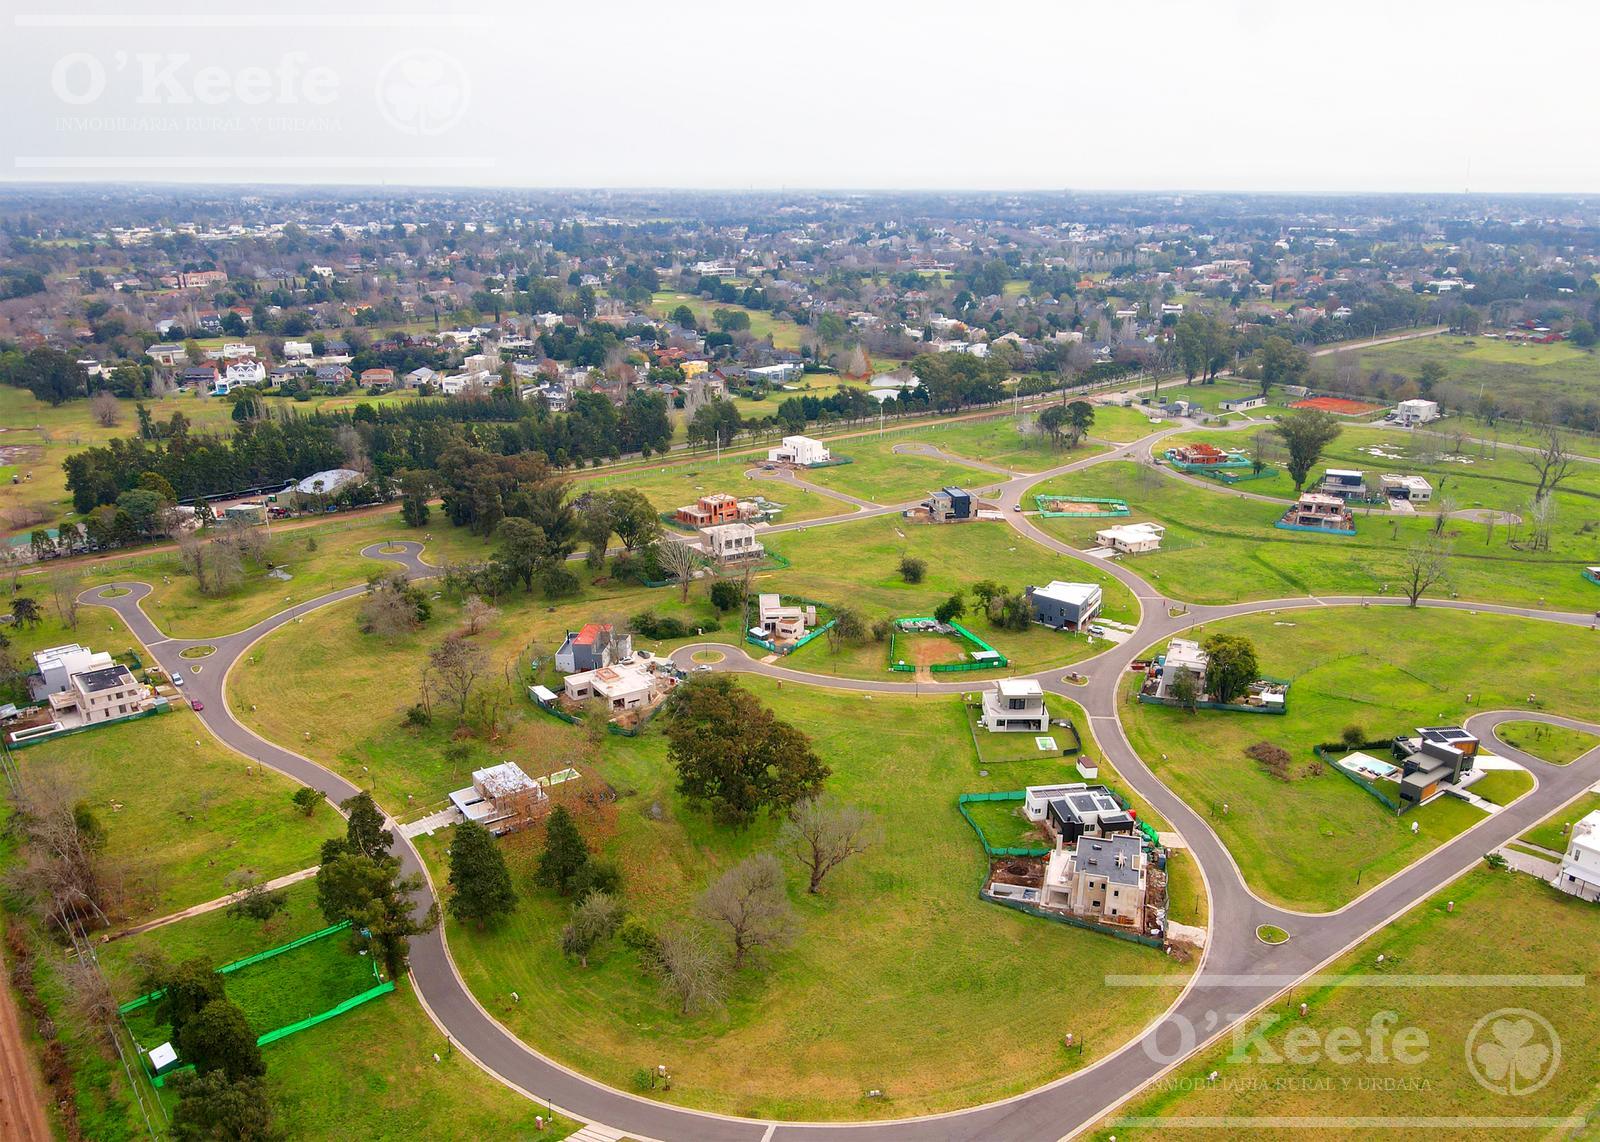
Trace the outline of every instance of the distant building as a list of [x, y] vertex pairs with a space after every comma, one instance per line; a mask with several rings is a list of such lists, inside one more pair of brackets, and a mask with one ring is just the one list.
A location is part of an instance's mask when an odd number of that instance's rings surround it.
[[1219, 409], [1225, 412], [1243, 412], [1266, 406], [1267, 400], [1266, 396], [1256, 395], [1246, 397], [1236, 398], [1219, 402]]
[[1480, 747], [1480, 740], [1460, 727], [1429, 727], [1417, 729], [1417, 737], [1395, 740], [1392, 754], [1403, 764], [1403, 774], [1400, 781], [1400, 794], [1403, 801], [1412, 804], [1420, 804], [1436, 795], [1442, 785], [1456, 785], [1473, 770]]
[[615, 634], [612, 624], [587, 623], [577, 632], [568, 632], [563, 643], [555, 654], [556, 669], [564, 674], [596, 670], [626, 658], [632, 654], [631, 634]]
[[1420, 503], [1430, 501], [1433, 490], [1430, 483], [1423, 477], [1412, 475], [1383, 474], [1379, 478], [1379, 489], [1386, 498], [1393, 500], [1403, 500], [1413, 503]]
[[448, 798], [465, 819], [483, 826], [498, 835], [530, 822], [545, 814], [550, 807], [548, 795], [540, 784], [531, 778], [514, 762], [505, 763], [472, 772], [472, 786], [451, 793]]
[[1440, 412], [1437, 402], [1421, 399], [1412, 399], [1399, 402], [1396, 406], [1394, 419], [1404, 426], [1411, 426], [1429, 422], [1439, 418]]
[[34, 695], [41, 698], [68, 689], [72, 675], [108, 668], [114, 664], [110, 653], [92, 651], [75, 643], [38, 650], [33, 655], [36, 670], [42, 681], [34, 686]]
[[700, 529], [701, 549], [706, 555], [719, 562], [730, 562], [761, 558], [765, 553], [764, 545], [756, 538], [756, 530], [751, 524], [739, 522], [708, 527]]
[[1277, 526], [1301, 530], [1322, 531], [1337, 534], [1354, 534], [1354, 517], [1341, 497], [1315, 492], [1304, 492], [1282, 517]]
[[809, 466], [827, 463], [832, 459], [830, 450], [821, 442], [805, 436], [789, 436], [782, 439], [780, 446], [769, 449], [768, 461], [772, 463], [786, 463], [798, 466]]
[[700, 498], [695, 504], [682, 506], [675, 510], [674, 518], [677, 522], [700, 528], [744, 520], [755, 511], [753, 503], [740, 503], [735, 496], [725, 493], [715, 493]]
[[1322, 493], [1340, 498], [1341, 500], [1364, 499], [1368, 493], [1363, 471], [1329, 468], [1315, 490]]
[[774, 593], [763, 593], [758, 596], [758, 610], [755, 628], [763, 636], [775, 642], [794, 642], [802, 638], [808, 628], [814, 628], [817, 622], [817, 613], [814, 605], [782, 603], [780, 594]]
[[943, 523], [960, 521], [974, 518], [977, 510], [977, 499], [972, 493], [958, 487], [947, 486], [933, 493], [925, 503], [928, 510], [928, 517], [933, 522]]

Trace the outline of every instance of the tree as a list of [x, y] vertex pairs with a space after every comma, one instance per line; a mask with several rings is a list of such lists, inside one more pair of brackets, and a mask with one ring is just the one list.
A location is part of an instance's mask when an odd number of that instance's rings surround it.
[[420, 528], [428, 522], [431, 510], [428, 502], [433, 493], [431, 473], [423, 470], [407, 469], [399, 472], [397, 476], [401, 497], [401, 516], [408, 527]]
[[11, 601], [10, 612], [13, 622], [18, 629], [24, 629], [38, 626], [42, 621], [41, 609], [35, 599], [25, 596], [17, 596]]
[[402, 572], [394, 571], [369, 578], [367, 592], [359, 612], [358, 625], [362, 632], [386, 638], [395, 638], [411, 633], [432, 614], [431, 604], [421, 590], [409, 584]]
[[74, 630], [77, 628], [80, 605], [81, 585], [80, 581], [64, 576], [55, 576], [50, 582], [53, 604], [59, 619], [64, 627]]
[[1579, 461], [1558, 429], [1550, 427], [1537, 449], [1518, 453], [1533, 468], [1538, 477], [1538, 483], [1533, 496], [1534, 501], [1555, 490], [1558, 486], [1572, 475]]
[[477, 595], [468, 595], [463, 604], [463, 613], [467, 623], [467, 634], [475, 635], [492, 623], [500, 614], [500, 610]]
[[101, 427], [110, 428], [116, 426], [122, 420], [122, 410], [117, 398], [109, 390], [101, 389], [94, 394], [90, 401], [91, 413], [94, 419]]
[[909, 584], [917, 584], [922, 582], [926, 573], [926, 564], [924, 560], [908, 556], [902, 556], [899, 565], [899, 572], [903, 581]]
[[1169, 692], [1171, 697], [1183, 708], [1191, 712], [1195, 712], [1200, 696], [1200, 692], [1196, 677], [1191, 671], [1184, 669], [1176, 670]]
[[1278, 335], [1272, 335], [1265, 339], [1255, 355], [1255, 361], [1260, 370], [1261, 392], [1263, 396], [1267, 395], [1272, 385], [1298, 384], [1309, 367], [1309, 358], [1305, 351], [1296, 346], [1286, 338]]
[[614, 527], [611, 496], [603, 491], [597, 491], [582, 497], [577, 506], [580, 536], [588, 546], [586, 561], [591, 570], [598, 570], [603, 566]]
[[732, 944], [734, 970], [739, 969], [752, 949], [782, 946], [791, 939], [795, 928], [793, 910], [788, 898], [781, 864], [771, 853], [762, 853], [746, 858], [707, 887], [697, 902], [697, 910], [709, 924], [724, 931]]
[[1254, 645], [1247, 637], [1219, 634], [1208, 637], [1202, 644], [1208, 658], [1205, 673], [1206, 690], [1216, 702], [1227, 703], [1243, 693], [1249, 685], [1260, 677]]
[[561, 933], [561, 944], [564, 953], [579, 960], [583, 967], [588, 967], [588, 957], [598, 947], [613, 936], [624, 919], [624, 909], [620, 902], [608, 893], [598, 891], [590, 894], [574, 906], [570, 920]]
[[590, 860], [590, 853], [570, 813], [564, 805], [556, 805], [547, 818], [545, 847], [539, 858], [534, 878], [536, 884], [566, 895], [572, 892], [576, 879]]
[[257, 1034], [251, 1027], [242, 1009], [223, 995], [209, 1001], [175, 1033], [175, 1045], [186, 1062], [192, 1063], [201, 1076], [220, 1070], [231, 1081], [264, 1076], [266, 1069], [257, 1041]]
[[504, 857], [491, 833], [479, 824], [469, 821], [456, 827], [451, 841], [449, 881], [453, 891], [448, 907], [450, 914], [461, 921], [474, 923], [478, 928], [493, 927], [516, 908], [516, 895]]
[[835, 610], [832, 623], [827, 632], [831, 643], [836, 648], [841, 644], [858, 644], [867, 638], [867, 627], [860, 613], [849, 607], [841, 607]]
[[681, 926], [660, 936], [655, 953], [655, 961], [667, 990], [679, 1001], [681, 1013], [687, 1014], [700, 1009], [720, 1006], [726, 997], [728, 976], [725, 959], [711, 944], [704, 932], [697, 928]]
[[458, 718], [465, 718], [472, 691], [478, 680], [488, 668], [489, 660], [486, 650], [460, 635], [452, 633], [429, 652], [428, 669], [430, 678], [443, 696], [455, 702]]
[[710, 595], [711, 602], [716, 610], [724, 613], [735, 609], [745, 600], [741, 584], [728, 579], [720, 579], [712, 584]]
[[1441, 362], [1434, 360], [1426, 360], [1418, 369], [1416, 378], [1421, 395], [1426, 398], [1430, 395], [1435, 387], [1446, 375], [1446, 368]]
[[608, 495], [613, 529], [627, 551], [631, 552], [653, 545], [661, 535], [662, 527], [659, 514], [644, 494], [635, 488], [612, 490]]
[[272, 1104], [264, 1081], [254, 1077], [231, 1081], [224, 1071], [216, 1070], [204, 1075], [181, 1072], [172, 1078], [172, 1088], [179, 1097], [172, 1118], [173, 1136], [183, 1142], [225, 1142], [273, 1142], [282, 1136], [275, 1123]]
[[1068, 419], [1067, 409], [1059, 405], [1051, 405], [1043, 410], [1038, 417], [1038, 425], [1048, 435], [1053, 448], [1059, 448]]
[[384, 963], [391, 978], [404, 974], [409, 953], [409, 937], [431, 930], [438, 920], [437, 904], [418, 916], [412, 899], [426, 887], [421, 875], [400, 876], [400, 861], [388, 856], [376, 858], [343, 848], [336, 840], [324, 844], [323, 860], [316, 874], [318, 905], [330, 925], [349, 920], [353, 928]]
[[393, 833], [385, 827], [386, 817], [376, 804], [370, 792], [362, 791], [340, 804], [347, 818], [346, 836], [343, 843], [345, 850], [376, 858], [387, 855], [393, 844]]
[[961, 592], [956, 592], [936, 607], [933, 616], [938, 622], [948, 624], [954, 622], [965, 614], [965, 603]]
[[1399, 575], [1410, 606], [1415, 608], [1423, 594], [1436, 584], [1444, 580], [1448, 572], [1449, 558], [1445, 543], [1435, 535], [1430, 535], [1407, 549], [1402, 558]]
[[1295, 409], [1280, 418], [1273, 427], [1273, 431], [1285, 441], [1289, 454], [1287, 468], [1294, 481], [1296, 496], [1300, 493], [1312, 469], [1318, 463], [1324, 448], [1340, 435], [1341, 427], [1332, 414], [1312, 409]]
[[224, 977], [218, 975], [206, 960], [192, 957], [175, 965], [160, 961], [145, 973], [144, 985], [148, 993], [160, 992], [155, 1011], [156, 1019], [170, 1027], [175, 1042], [179, 1040], [184, 1029], [202, 1009], [214, 1001], [225, 998]]
[[877, 821], [871, 813], [858, 807], [840, 804], [825, 798], [808, 798], [794, 805], [780, 834], [780, 842], [787, 846], [809, 874], [808, 893], [817, 894], [824, 879], [832, 870], [851, 856], [863, 852], [877, 840]]
[[528, 520], [516, 517], [508, 517], [499, 524], [496, 559], [505, 569], [510, 578], [523, 583], [527, 592], [532, 593], [534, 579], [552, 558], [551, 547], [543, 530]]
[[659, 560], [663, 569], [678, 582], [680, 590], [680, 603], [687, 603], [690, 588], [694, 577], [701, 565], [700, 555], [685, 542], [666, 542], [659, 546]]
[[1095, 420], [1095, 411], [1093, 406], [1086, 401], [1076, 400], [1067, 405], [1067, 430], [1071, 447], [1075, 448], [1080, 444]]
[[669, 742], [668, 758], [678, 770], [678, 791], [690, 800], [707, 802], [717, 822], [742, 828], [748, 826], [763, 807], [774, 815], [819, 792], [831, 771], [818, 757], [805, 734], [778, 718], [728, 673], [697, 677], [679, 686], [667, 703], [666, 732]]

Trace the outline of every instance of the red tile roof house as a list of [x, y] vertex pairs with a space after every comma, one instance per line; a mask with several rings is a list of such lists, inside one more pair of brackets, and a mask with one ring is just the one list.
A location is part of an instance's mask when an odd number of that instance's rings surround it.
[[626, 634], [616, 635], [612, 624], [588, 623], [578, 633], [569, 632], [555, 656], [556, 669], [563, 674], [581, 673], [602, 669], [632, 654], [631, 635]]
[[360, 374], [359, 382], [361, 386], [373, 389], [386, 389], [394, 386], [396, 378], [393, 370], [388, 368], [374, 368], [365, 370]]

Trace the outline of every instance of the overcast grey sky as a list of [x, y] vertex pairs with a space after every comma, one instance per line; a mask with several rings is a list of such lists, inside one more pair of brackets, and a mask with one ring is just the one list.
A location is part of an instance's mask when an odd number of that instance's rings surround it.
[[1600, 105], [1590, 89], [1600, 5], [1579, 0], [1357, 0], [1317, 5], [1256, 0], [1147, 0], [972, 3], [814, 0], [806, 4], [608, 0], [555, 4], [468, 0], [430, 5], [414, 0], [283, 0], [293, 11], [220, 12], [209, 0], [8, 0], [0, 74], [0, 177], [7, 179], [153, 179], [648, 187], [1016, 188], [1562, 192], [1600, 191]]

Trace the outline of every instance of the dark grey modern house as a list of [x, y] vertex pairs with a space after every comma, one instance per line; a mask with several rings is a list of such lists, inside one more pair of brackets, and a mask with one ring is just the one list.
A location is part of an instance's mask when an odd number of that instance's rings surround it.
[[1054, 581], [1043, 587], [1027, 586], [1026, 593], [1034, 621], [1055, 629], [1082, 631], [1100, 612], [1103, 603], [1101, 587], [1094, 584]]

